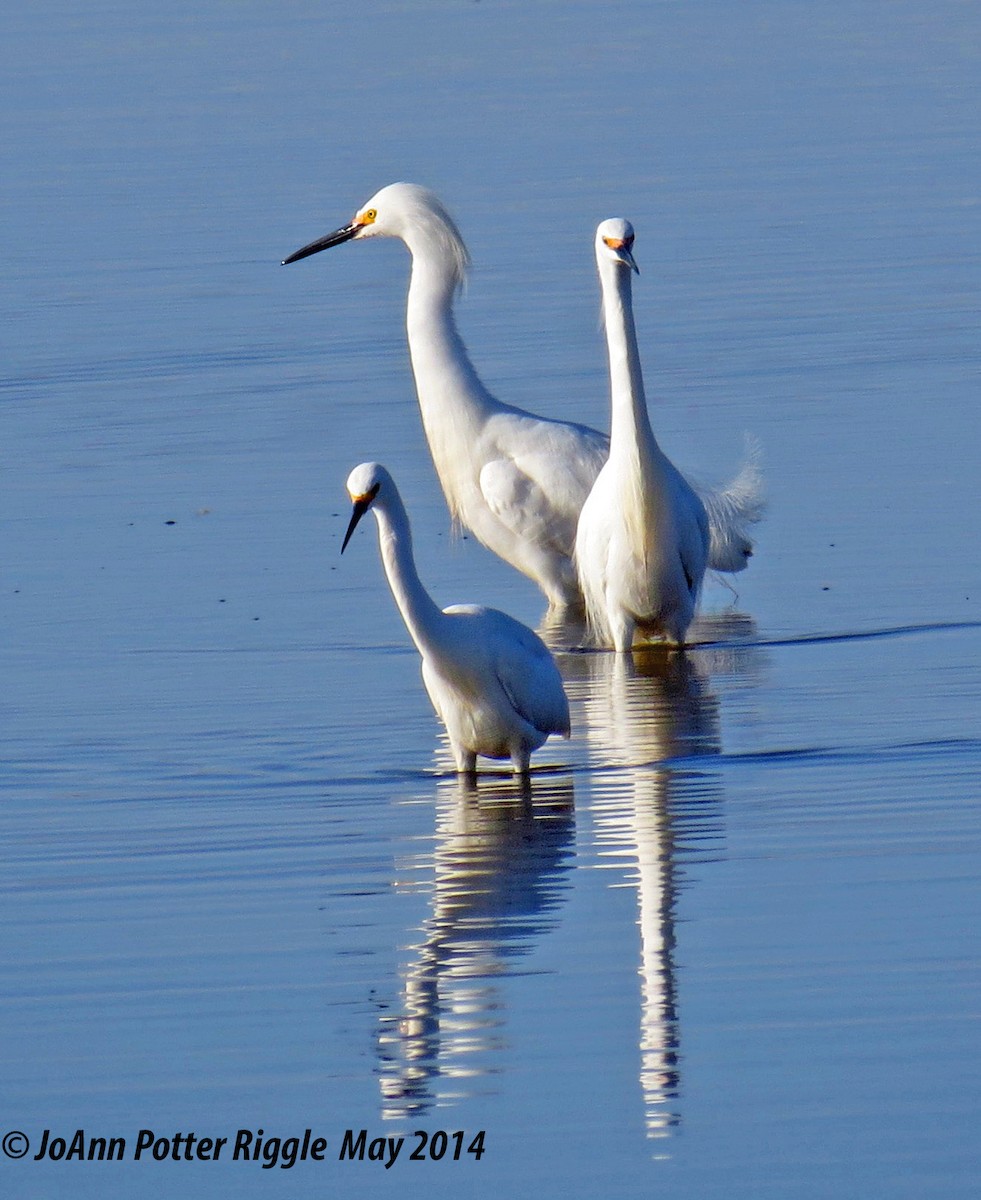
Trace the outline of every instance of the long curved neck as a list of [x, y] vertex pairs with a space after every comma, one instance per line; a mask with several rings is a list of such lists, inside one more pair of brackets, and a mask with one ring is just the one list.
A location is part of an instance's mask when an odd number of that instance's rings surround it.
[[604, 320], [608, 347], [611, 388], [611, 457], [647, 445], [657, 456], [661, 453], [653, 433], [647, 407], [633, 314], [631, 273], [626, 267], [604, 260], [600, 265]]
[[504, 407], [491, 396], [478, 377], [455, 323], [452, 304], [459, 279], [454, 265], [435, 239], [422, 232], [405, 238], [412, 260], [406, 319], [409, 350], [423, 424], [435, 465], [454, 516], [459, 516], [459, 497], [454, 492], [454, 482], [459, 480], [459, 464], [467, 460], [480, 428], [491, 415]]
[[377, 520], [382, 561], [394, 597], [411, 636], [421, 652], [431, 645], [444, 616], [422, 584], [415, 566], [408, 515], [398, 495], [387, 497], [384, 504], [375, 503], [372, 510]]

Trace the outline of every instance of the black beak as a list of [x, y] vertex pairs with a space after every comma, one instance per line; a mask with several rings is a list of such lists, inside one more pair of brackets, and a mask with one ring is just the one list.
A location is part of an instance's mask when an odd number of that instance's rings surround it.
[[360, 231], [362, 225], [353, 223], [348, 226], [339, 229], [322, 237], [294, 252], [281, 262], [283, 266], [294, 262], [350, 240]]
[[368, 510], [374, 498], [373, 494], [372, 496], [359, 497], [354, 503], [352, 514], [341, 548], [342, 555], [354, 531], [364, 515]]
[[625, 245], [620, 247], [618, 252], [620, 257], [620, 261], [629, 267], [631, 271], [639, 275], [640, 271], [632, 255], [632, 245]]

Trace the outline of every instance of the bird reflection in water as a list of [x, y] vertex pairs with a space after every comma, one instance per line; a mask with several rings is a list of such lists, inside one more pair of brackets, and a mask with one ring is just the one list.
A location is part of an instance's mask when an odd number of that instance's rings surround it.
[[[590, 764], [592, 837], [599, 862], [620, 874], [628, 863], [638, 899], [640, 942], [639, 1075], [647, 1133], [650, 1138], [666, 1138], [680, 1121], [678, 1100], [681, 1081], [680, 1029], [675, 964], [677, 900], [683, 874], [682, 859], [712, 851], [722, 836], [721, 777], [701, 760], [720, 753], [719, 707], [709, 682], [713, 671], [734, 674], [754, 670], [758, 650], [738, 643], [753, 633], [745, 618], [731, 613], [719, 618], [701, 618], [692, 634], [707, 646], [681, 653], [660, 645], [644, 646], [628, 654], [586, 653], [562, 655], [561, 663], [577, 729], [585, 726]], [[554, 626], [547, 633], [554, 646], [561, 633]]]
[[574, 814], [572, 778], [534, 772], [530, 781], [445, 779], [437, 783], [437, 817], [430, 912], [406, 970], [399, 1013], [383, 1016], [377, 1041], [383, 1116], [393, 1119], [419, 1115], [469, 1088], [462, 1081], [492, 1072], [487, 1055], [503, 1044], [506, 1017], [502, 991], [495, 981], [520, 969], [518, 962], [555, 923], [555, 913], [565, 896], [573, 854]]

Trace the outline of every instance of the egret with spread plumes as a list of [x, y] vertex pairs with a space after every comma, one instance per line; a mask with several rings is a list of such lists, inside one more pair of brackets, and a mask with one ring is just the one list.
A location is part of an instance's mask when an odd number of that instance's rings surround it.
[[607, 337], [611, 387], [611, 432], [609, 457], [586, 500], [579, 519], [575, 555], [589, 625], [598, 643], [621, 652], [630, 650], [636, 634], [682, 645], [695, 611], [708, 558], [709, 528], [704, 504], [660, 448], [652, 430], [646, 402], [632, 310], [632, 273], [638, 271], [632, 253], [634, 234], [630, 223], [620, 218], [603, 221], [597, 229], [595, 244]]
[[[608, 437], [587, 426], [541, 417], [494, 399], [478, 376], [456, 326], [452, 304], [469, 265], [469, 253], [451, 216], [433, 192], [413, 184], [395, 183], [382, 188], [360, 209], [349, 224], [301, 248], [283, 261], [288, 264], [348, 241], [383, 236], [401, 238], [413, 258], [406, 317], [410, 355], [424, 430], [453, 520], [471, 530], [484, 545], [536, 582], [554, 609], [581, 605], [582, 600], [572, 559], [580, 510], [608, 454]], [[721, 548], [717, 569], [728, 571], [743, 569], [751, 545], [745, 535], [745, 523], [756, 519], [755, 467], [708, 501], [709, 517], [720, 525], [712, 542]]]
[[569, 707], [559, 671], [549, 650], [533, 631], [499, 610], [473, 605], [457, 605], [440, 610], [421, 583], [415, 566], [408, 515], [391, 475], [378, 463], [363, 463], [354, 469], [346, 482], [354, 507], [342, 547], [342, 553], [360, 520], [370, 508], [378, 524], [380, 551], [388, 581], [409, 633], [421, 655], [423, 681], [435, 709], [445, 727], [459, 773], [474, 774], [477, 756], [511, 760], [515, 772], [528, 775], [530, 756], [552, 734], [570, 735]]

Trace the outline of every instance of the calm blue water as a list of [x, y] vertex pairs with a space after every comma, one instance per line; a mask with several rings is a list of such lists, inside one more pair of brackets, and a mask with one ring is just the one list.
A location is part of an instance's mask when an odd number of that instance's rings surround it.
[[[0, 943], [1, 1132], [24, 1131], [34, 1147], [23, 1160], [0, 1158], [4, 1196], [497, 1196], [753, 1198], [975, 1196], [978, 1174], [981, 564], [976, 534], [981, 203], [981, 11], [961, 3], [595, 3], [230, 4], [49, 5], [0, 15], [0, 134], [4, 148], [2, 440]], [[479, 599], [536, 625], [544, 607], [535, 588], [469, 540], [454, 540], [420, 429], [402, 330], [408, 258], [398, 243], [348, 246], [284, 271], [282, 256], [347, 219], [380, 186], [402, 177], [434, 187], [458, 217], [476, 264], [459, 319], [479, 371], [503, 400], [602, 426], [608, 415], [591, 236], [600, 218], [627, 215], [637, 228], [635, 307], [657, 430], [676, 462], [709, 480], [734, 471], [748, 432], [762, 441], [771, 508], [749, 572], [706, 590], [700, 646], [683, 660], [570, 653], [575, 638], [553, 631], [573, 707], [574, 738], [542, 749], [530, 798], [504, 778], [483, 778], [475, 794], [455, 780], [369, 535], [339, 559], [349, 467], [374, 457], [395, 473], [413, 517], [420, 571], [442, 603]], [[416, 1162], [338, 1162], [345, 1130], [373, 1137], [464, 1131], [460, 1161]], [[286, 1139], [309, 1130], [327, 1140], [325, 1159], [285, 1169], [227, 1158], [238, 1128]], [[231, 1138], [219, 1162], [132, 1162], [138, 1130]], [[44, 1132], [127, 1138], [124, 1162], [33, 1162]]]

